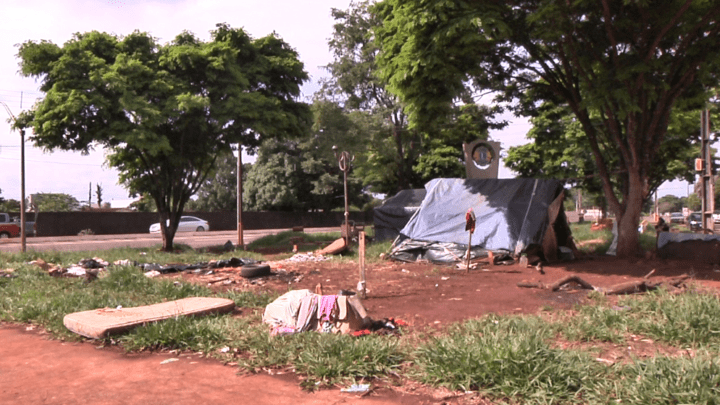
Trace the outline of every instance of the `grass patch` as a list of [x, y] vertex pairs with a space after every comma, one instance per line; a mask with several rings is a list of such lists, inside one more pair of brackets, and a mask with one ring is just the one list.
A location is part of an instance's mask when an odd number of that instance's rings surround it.
[[[320, 233], [309, 233], [288, 231], [284, 231], [279, 233], [262, 237], [248, 244], [246, 248], [249, 250], [278, 247], [290, 247], [290, 248], [300, 240], [299, 244], [306, 243], [318, 243], [331, 242], [339, 238], [340, 238], [340, 232]], [[304, 247], [308, 250], [314, 250], [318, 247]], [[300, 249], [304, 248], [301, 244]]]
[[144, 305], [194, 296], [206, 296], [211, 294], [207, 288], [191, 284], [175, 284], [171, 281], [163, 280], [152, 280], [144, 276], [139, 269], [127, 266], [114, 268], [93, 283], [87, 283], [81, 278], [62, 278], [50, 277], [47, 273], [36, 267], [28, 265], [24, 265], [14, 273], [19, 277], [7, 280], [1, 285], [0, 306], [0, 320], [23, 322], [41, 325], [57, 336], [77, 340], [81, 338], [66, 329], [63, 324], [63, 317], [70, 313], [106, 307], [114, 308], [118, 306], [129, 307]]
[[639, 360], [611, 371], [607, 378], [592, 380], [586, 392], [585, 401], [590, 404], [615, 404], [619, 403], [634, 404], [720, 404], [720, 361], [715, 354], [704, 352], [693, 358], [681, 357], [676, 358], [658, 357], [645, 360]]
[[720, 319], [717, 315], [720, 311], [720, 300], [715, 294], [691, 292], [675, 295], [662, 289], [639, 296], [621, 298], [617, 305], [609, 306], [605, 303], [578, 307], [578, 315], [562, 325], [561, 331], [568, 339], [583, 341], [603, 341], [617, 343], [623, 342], [626, 335], [633, 334], [646, 336], [656, 341], [675, 346], [705, 348], [720, 347]]
[[477, 320], [467, 321], [452, 328], [446, 336], [437, 337], [419, 347], [414, 354], [417, 367], [416, 378], [428, 384], [444, 386], [454, 390], [476, 390], [496, 398], [507, 398], [535, 403], [572, 402], [584, 393], [587, 380], [597, 377], [603, 370], [586, 354], [573, 351], [565, 351], [551, 347], [547, 340], [551, 335], [550, 325], [536, 317], [501, 317], [490, 316]]

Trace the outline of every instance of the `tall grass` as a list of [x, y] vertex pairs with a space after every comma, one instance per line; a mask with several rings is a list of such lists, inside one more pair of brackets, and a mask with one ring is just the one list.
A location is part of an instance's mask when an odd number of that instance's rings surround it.
[[496, 398], [509, 398], [536, 403], [571, 402], [583, 395], [587, 382], [602, 373], [602, 367], [589, 360], [589, 354], [573, 351], [566, 351], [552, 347], [548, 341], [552, 329], [538, 317], [498, 317], [490, 316], [479, 320], [468, 321], [451, 329], [446, 336], [437, 337], [422, 345], [414, 353], [417, 369], [415, 377], [428, 384], [444, 386], [456, 390], [476, 390]]
[[720, 299], [715, 294], [692, 292], [676, 295], [663, 289], [636, 297], [625, 297], [619, 300], [618, 304], [611, 306], [606, 303], [578, 307], [578, 316], [574, 317], [562, 325], [562, 332], [570, 339], [586, 341], [605, 341], [617, 343], [624, 341], [624, 337], [630, 334], [643, 335], [660, 342], [683, 347], [698, 347], [703, 348], [720, 347]]

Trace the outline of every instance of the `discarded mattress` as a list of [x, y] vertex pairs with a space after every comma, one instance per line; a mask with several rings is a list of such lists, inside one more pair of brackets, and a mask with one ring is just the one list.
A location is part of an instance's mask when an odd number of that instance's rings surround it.
[[307, 331], [315, 331], [329, 333], [348, 333], [365, 328], [372, 322], [358, 297], [342, 295], [319, 295], [307, 290], [293, 290], [281, 296], [267, 306], [263, 315], [263, 322], [271, 326], [273, 336], [290, 334]]
[[114, 334], [126, 331], [134, 327], [148, 323], [180, 316], [199, 315], [205, 315], [213, 313], [224, 313], [232, 311], [235, 306], [234, 301], [221, 298], [191, 297], [178, 300], [150, 305], [137, 307], [112, 309], [113, 308], [105, 308], [79, 312], [69, 314], [64, 317], [63, 323], [71, 331], [86, 337], [98, 339]]
[[419, 209], [402, 229], [392, 246], [390, 257], [396, 260], [411, 262], [421, 260], [442, 263], [452, 263], [464, 259], [468, 248], [469, 234], [465, 229], [466, 223], [465, 214], [471, 208], [476, 216], [476, 226], [471, 245], [471, 259], [487, 256], [487, 251], [517, 255], [535, 247], [547, 262], [559, 259], [558, 247], [563, 246], [572, 247], [571, 232], [562, 205], [564, 194], [563, 184], [559, 180], [544, 179], [518, 178], [514, 179], [433, 179], [425, 185], [426, 195]]

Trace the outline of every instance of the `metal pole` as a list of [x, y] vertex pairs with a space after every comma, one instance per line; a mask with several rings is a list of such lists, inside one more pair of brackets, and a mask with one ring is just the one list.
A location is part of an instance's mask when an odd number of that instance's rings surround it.
[[21, 251], [26, 253], [26, 239], [25, 200], [25, 167], [24, 163], [25, 159], [24, 142], [25, 134], [25, 130], [21, 128], [20, 132], [21, 138], [21, 190], [20, 207], [21, 237]]
[[244, 250], [244, 239], [243, 235], [242, 214], [242, 152], [242, 148], [240, 144], [238, 144], [237, 172], [237, 239], [238, 240], [237, 244], [240, 248], [240, 249]]
[[[345, 231], [346, 245], [349, 246], [350, 242], [350, 238], [349, 215], [348, 199], [347, 182], [347, 170], [345, 169], [343, 170], [344, 176], [344, 205], [345, 211], [344, 209], [345, 227]], [[348, 152], [342, 152], [345, 154]]]
[[350, 163], [354, 160], [354, 156], [352, 156], [346, 151], [340, 152], [338, 155], [338, 150], [337, 146], [333, 146], [333, 151], [335, 155], [338, 160], [340, 170], [344, 173], [344, 205], [345, 209], [344, 214], [345, 222], [344, 226], [345, 230], [345, 234], [344, 238], [346, 246], [349, 246], [351, 238], [350, 237], [349, 214], [348, 194], [347, 183], [347, 174], [350, 169]]

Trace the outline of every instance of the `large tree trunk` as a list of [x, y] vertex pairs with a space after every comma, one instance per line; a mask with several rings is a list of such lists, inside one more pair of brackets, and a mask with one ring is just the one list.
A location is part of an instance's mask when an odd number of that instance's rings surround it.
[[641, 254], [638, 229], [644, 197], [645, 189], [644, 185], [648, 180], [643, 181], [640, 174], [631, 172], [628, 176], [628, 190], [624, 200], [623, 208], [622, 212], [616, 212], [617, 228], [618, 233], [617, 254], [618, 257], [628, 257], [637, 256]]

